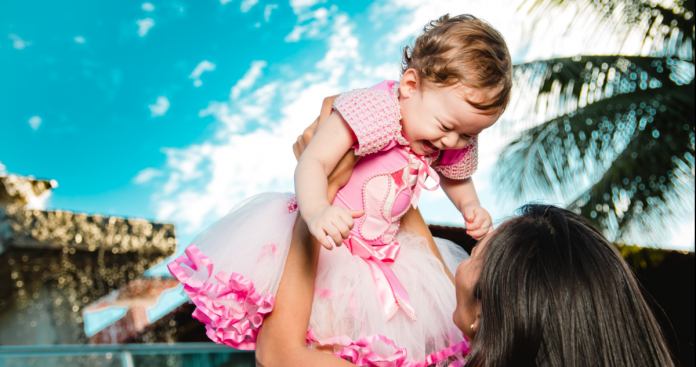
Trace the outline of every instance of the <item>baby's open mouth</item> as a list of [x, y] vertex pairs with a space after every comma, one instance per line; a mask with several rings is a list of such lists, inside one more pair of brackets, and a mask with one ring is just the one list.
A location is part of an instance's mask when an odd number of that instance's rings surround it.
[[436, 146], [433, 145], [430, 141], [424, 140], [423, 141], [423, 146], [427, 149], [425, 150], [429, 152], [427, 153], [433, 153], [439, 150]]

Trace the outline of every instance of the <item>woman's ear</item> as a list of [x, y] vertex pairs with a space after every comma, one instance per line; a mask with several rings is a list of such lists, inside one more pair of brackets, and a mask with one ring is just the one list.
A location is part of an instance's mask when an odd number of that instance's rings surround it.
[[476, 334], [478, 332], [480, 324], [481, 316], [481, 304], [480, 302], [476, 302], [478, 303], [476, 317], [474, 323], [471, 325], [472, 333]]
[[408, 69], [403, 75], [400, 82], [399, 91], [401, 97], [406, 98], [411, 98], [420, 91], [420, 82], [418, 73], [413, 69]]

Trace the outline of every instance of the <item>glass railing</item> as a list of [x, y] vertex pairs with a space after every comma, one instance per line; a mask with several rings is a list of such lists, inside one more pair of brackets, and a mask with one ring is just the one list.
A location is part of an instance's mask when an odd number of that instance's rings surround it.
[[222, 345], [210, 343], [173, 343], [171, 344], [115, 344], [93, 345], [57, 345], [35, 346], [0, 346], [0, 367], [24, 367], [37, 366], [62, 367], [66, 366], [87, 367], [214, 367], [251, 367], [255, 366], [254, 352], [241, 351]]

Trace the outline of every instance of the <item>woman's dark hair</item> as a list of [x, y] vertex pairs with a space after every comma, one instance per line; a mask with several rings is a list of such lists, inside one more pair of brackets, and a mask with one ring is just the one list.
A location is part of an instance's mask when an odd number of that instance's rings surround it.
[[552, 206], [533, 204], [522, 207], [518, 216], [502, 224], [488, 241], [483, 268], [477, 291], [482, 303], [481, 318], [467, 366], [493, 367], [514, 366], [674, 366], [661, 330], [642, 294], [634, 274], [611, 243], [587, 221], [572, 212]]

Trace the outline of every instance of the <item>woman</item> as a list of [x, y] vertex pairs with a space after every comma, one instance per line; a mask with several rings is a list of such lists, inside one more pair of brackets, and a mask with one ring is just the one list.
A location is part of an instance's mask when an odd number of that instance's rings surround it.
[[473, 341], [467, 366], [507, 366], [512, 365], [551, 366], [669, 366], [673, 364], [659, 326], [642, 295], [635, 276], [611, 243], [587, 221], [572, 212], [549, 205], [531, 204], [521, 208], [518, 216], [508, 220], [474, 247], [471, 258], [461, 263], [456, 272], [457, 309], [454, 315], [455, 324]]
[[[455, 279], [457, 306], [453, 316], [455, 324], [473, 342], [467, 366], [498, 366], [519, 365], [528, 366], [674, 366], [659, 327], [642, 295], [634, 275], [613, 246], [594, 227], [572, 212], [548, 205], [529, 205], [522, 208], [519, 216], [510, 219], [482, 240], [473, 250], [470, 258], [458, 266]], [[307, 349], [305, 338], [311, 310], [314, 280], [320, 245], [309, 234], [305, 225], [298, 216], [292, 243], [276, 299], [275, 308], [265, 321], [258, 337], [256, 353], [258, 366], [353, 366], [333, 355]], [[330, 197], [348, 178], [357, 158], [349, 152], [330, 177]], [[431, 250], [439, 255], [425, 223], [417, 210], [410, 210], [402, 220], [402, 225], [429, 239]], [[330, 112], [333, 98], [324, 100], [321, 115], [305, 132], [294, 146], [295, 154], [299, 156], [317, 128]]]

